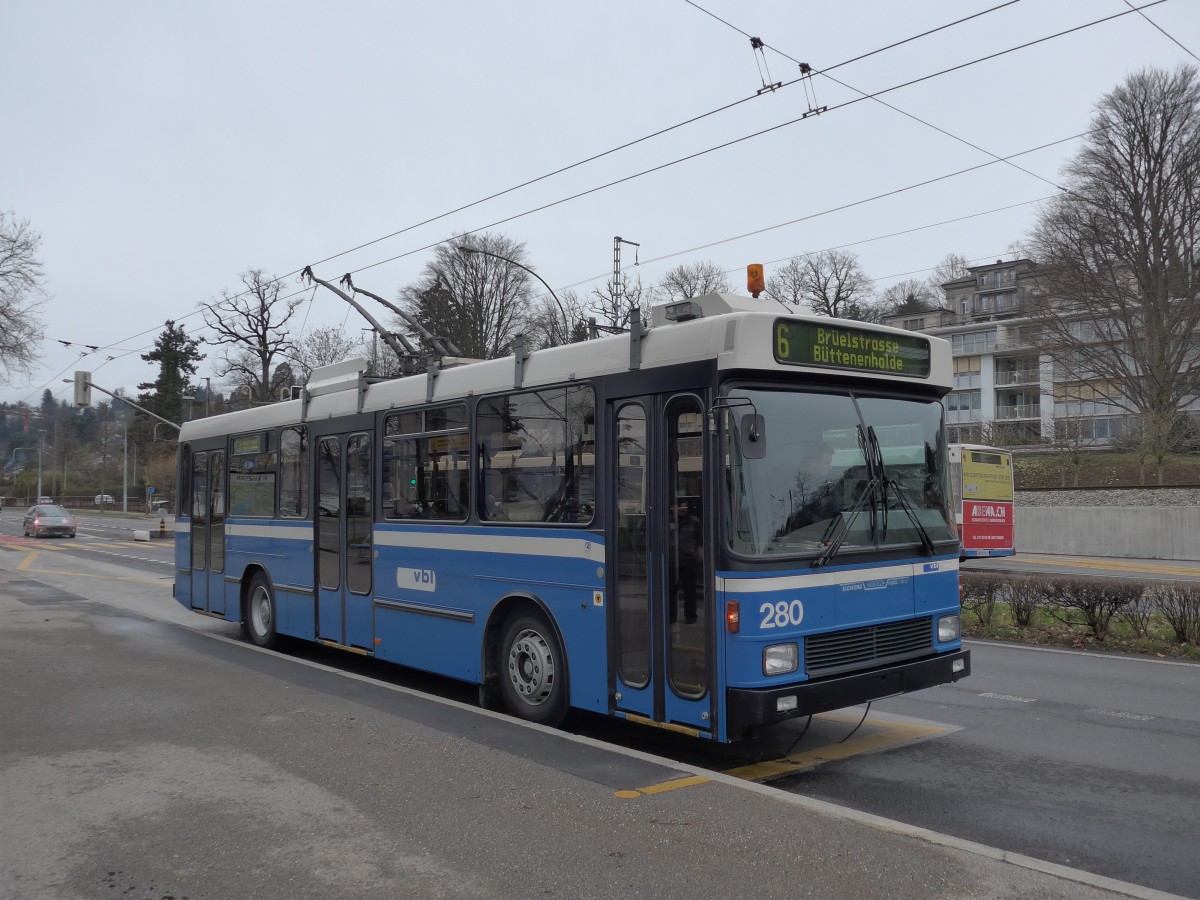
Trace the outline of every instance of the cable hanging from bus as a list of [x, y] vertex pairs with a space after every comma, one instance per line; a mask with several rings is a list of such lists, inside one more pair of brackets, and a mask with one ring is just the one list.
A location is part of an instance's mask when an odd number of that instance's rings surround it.
[[773, 723], [952, 682], [970, 673], [969, 652], [961, 647], [958, 556], [942, 398], [952, 385], [950, 344], [938, 338], [862, 323], [803, 316], [745, 297], [713, 294], [653, 309], [653, 326], [587, 342], [464, 364], [432, 361], [426, 373], [388, 380], [368, 378], [364, 359], [317, 369], [297, 400], [187, 422], [180, 436], [175, 598], [186, 608], [237, 623], [256, 645], [273, 648], [284, 635], [479, 684], [481, 702], [535, 722], [558, 724], [571, 708], [615, 716], [719, 741], [738, 741]]
[[1015, 502], [1014, 477], [1011, 452], [1005, 449], [973, 444], [950, 444], [949, 449], [951, 480], [956, 521], [961, 541], [961, 558], [1000, 557], [1015, 555], [1014, 510]]

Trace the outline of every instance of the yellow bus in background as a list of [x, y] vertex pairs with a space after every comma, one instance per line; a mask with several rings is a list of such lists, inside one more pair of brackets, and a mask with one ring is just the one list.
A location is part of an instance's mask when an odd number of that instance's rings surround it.
[[1014, 531], [1014, 483], [1011, 451], [975, 444], [951, 444], [948, 449], [956, 518], [962, 548], [961, 558], [1012, 556], [1015, 552]]

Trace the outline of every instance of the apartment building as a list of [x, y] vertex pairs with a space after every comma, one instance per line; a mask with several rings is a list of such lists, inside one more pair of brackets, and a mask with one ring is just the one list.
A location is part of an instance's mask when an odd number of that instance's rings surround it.
[[947, 296], [947, 308], [924, 313], [899, 315], [886, 319], [886, 324], [940, 336], [952, 342], [956, 386], [945, 399], [949, 436], [951, 442], [978, 442], [1010, 447], [1059, 440], [1087, 446], [1105, 446], [1120, 432], [1128, 414], [1107, 399], [1103, 384], [1071, 382], [1050, 355], [1039, 353], [1032, 340], [1033, 326], [1023, 313], [1044, 299], [1034, 281], [1035, 261], [1024, 258], [971, 267], [965, 276], [941, 285]]

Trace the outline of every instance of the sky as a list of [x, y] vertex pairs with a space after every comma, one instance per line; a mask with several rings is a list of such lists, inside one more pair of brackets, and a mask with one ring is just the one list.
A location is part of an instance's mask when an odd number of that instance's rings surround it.
[[[45, 388], [69, 400], [76, 369], [110, 391], [154, 380], [158, 367], [141, 359], [170, 318], [204, 339], [199, 305], [241, 288], [239, 275], [252, 267], [286, 279], [285, 294], [305, 291], [293, 338], [330, 325], [358, 335], [368, 324], [332, 293], [304, 288], [293, 273], [309, 264], [326, 281], [353, 271], [355, 284], [389, 299], [418, 277], [439, 241], [481, 229], [524, 243], [529, 264], [556, 290], [586, 292], [612, 276], [614, 237], [622, 236], [621, 269], [651, 284], [676, 265], [712, 261], [744, 292], [746, 264], [764, 263], [768, 277], [792, 256], [834, 248], [854, 252], [879, 291], [907, 278], [924, 278], [950, 252], [984, 264], [1006, 256], [1032, 228], [1103, 96], [1140, 68], [1195, 64], [1200, 50], [1200, 2], [1137, 0], [1138, 14], [1123, 0], [528, 0], [520, 3], [214, 0], [203, 2], [9, 0], [0, 6], [0, 205], [39, 231], [46, 278], [45, 339], [31, 379], [0, 387], [0, 401], [38, 403]], [[208, 346], [197, 376], [219, 388], [219, 348]]]

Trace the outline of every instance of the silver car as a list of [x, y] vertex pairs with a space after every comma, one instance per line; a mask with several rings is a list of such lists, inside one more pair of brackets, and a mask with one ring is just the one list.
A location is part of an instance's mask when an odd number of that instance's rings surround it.
[[58, 535], [76, 538], [77, 520], [63, 506], [51, 504], [42, 504], [31, 507], [25, 514], [23, 522], [24, 535], [36, 537]]

